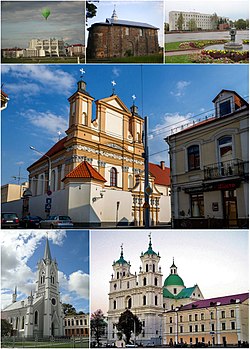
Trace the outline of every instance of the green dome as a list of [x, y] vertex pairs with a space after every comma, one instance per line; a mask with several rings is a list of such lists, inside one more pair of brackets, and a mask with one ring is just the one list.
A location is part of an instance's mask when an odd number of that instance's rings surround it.
[[113, 265], [118, 264], [122, 264], [120, 265], [128, 264], [129, 266], [129, 263], [124, 259], [123, 254], [123, 246], [121, 246], [121, 253], [120, 258], [116, 261], [113, 262]]
[[171, 274], [165, 279], [164, 286], [184, 286], [184, 283], [182, 279], [179, 275], [175, 274]]
[[155, 256], [159, 255], [159, 252], [158, 254], [154, 251], [153, 250], [152, 248], [151, 235], [149, 235], [149, 246], [147, 251], [143, 254], [143, 253], [142, 251], [142, 255], [157, 255]]

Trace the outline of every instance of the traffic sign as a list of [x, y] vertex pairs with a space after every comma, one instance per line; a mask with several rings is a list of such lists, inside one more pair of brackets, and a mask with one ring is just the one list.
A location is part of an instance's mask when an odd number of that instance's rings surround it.
[[45, 206], [45, 210], [50, 210], [51, 208], [51, 204], [46, 203]]
[[52, 202], [52, 198], [46, 198], [46, 204], [51, 204]]

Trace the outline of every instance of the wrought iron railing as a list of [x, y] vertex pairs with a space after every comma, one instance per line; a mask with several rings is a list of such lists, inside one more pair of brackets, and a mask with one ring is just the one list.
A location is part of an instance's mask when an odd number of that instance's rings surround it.
[[239, 159], [234, 159], [232, 160], [216, 163], [206, 166], [204, 166], [204, 179], [206, 180], [210, 180], [219, 178], [232, 177], [237, 176], [242, 177], [248, 174], [248, 162], [245, 162]]

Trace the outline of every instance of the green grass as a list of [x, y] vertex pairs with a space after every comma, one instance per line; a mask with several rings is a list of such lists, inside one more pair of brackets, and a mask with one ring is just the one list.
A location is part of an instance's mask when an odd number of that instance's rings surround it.
[[179, 46], [181, 43], [188, 42], [199, 43], [200, 45], [200, 47], [192, 48], [189, 49], [199, 49], [206, 47], [207, 45], [211, 45], [219, 43], [223, 43], [227, 41], [225, 40], [184, 40], [186, 41], [173, 42], [169, 43], [165, 43], [165, 50], [168, 51], [172, 51], [185, 50], [184, 48], [180, 48]]
[[[78, 63], [77, 58], [75, 57], [68, 57], [64, 58], [62, 57], [44, 58], [40, 57], [38, 58], [2, 58], [2, 63], [6, 63], [23, 64], [28, 63], [32, 64], [39, 63], [43, 64], [52, 63], [64, 64], [65, 63]], [[80, 58], [80, 63], [85, 63], [85, 58]]]
[[87, 63], [163, 63], [163, 55], [161, 54], [156, 54], [158, 55], [139, 56], [134, 56], [117, 58], [103, 59], [91, 59], [87, 60]]
[[192, 55], [178, 55], [174, 56], [169, 56], [165, 57], [165, 63], [192, 63]]
[[177, 42], [165, 43], [165, 50], [168, 51], [180, 50], [179, 46], [180, 44], [181, 43], [185, 41], [180, 41], [182, 42]]

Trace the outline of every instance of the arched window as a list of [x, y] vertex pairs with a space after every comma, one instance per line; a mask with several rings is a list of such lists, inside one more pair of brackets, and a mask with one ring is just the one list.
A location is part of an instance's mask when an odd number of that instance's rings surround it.
[[148, 272], [149, 268], [148, 269], [148, 264], [146, 264], [146, 272]]
[[127, 283], [127, 288], [129, 288], [130, 287], [129, 280]]
[[87, 116], [85, 112], [83, 112], [82, 115], [82, 125], [87, 125]]
[[233, 173], [233, 169], [234, 169], [231, 163], [232, 158], [233, 160], [232, 147], [232, 137], [230, 136], [223, 136], [225, 137], [221, 137], [218, 141], [219, 153], [219, 160], [221, 168], [220, 168], [222, 177], [224, 175], [232, 175]]
[[158, 282], [158, 280], [159, 279], [155, 278], [154, 283], [155, 286], [157, 286]]
[[70, 326], [70, 320], [68, 320], [68, 326]]
[[16, 329], [18, 329], [19, 323], [19, 318], [17, 316], [16, 321]]
[[158, 305], [158, 299], [156, 294], [155, 299], [155, 305]]
[[24, 329], [24, 315], [22, 318], [22, 322], [21, 329]]
[[144, 295], [143, 298], [143, 305], [146, 305], [146, 295]]
[[110, 171], [110, 186], [114, 186], [115, 188], [117, 185], [117, 169], [113, 167], [112, 167]]
[[128, 188], [131, 188], [129, 189], [133, 188], [134, 184], [133, 179], [133, 175], [130, 174], [128, 177]]
[[116, 309], [116, 300], [114, 300], [113, 303], [113, 309]]
[[155, 272], [155, 264], [153, 264], [153, 272]]
[[143, 286], [146, 286], [147, 282], [146, 277], [144, 277], [143, 282]]
[[114, 284], [114, 290], [116, 290], [117, 286], [117, 284]]
[[199, 145], [193, 145], [187, 148], [188, 164], [188, 168], [189, 172], [191, 170], [200, 169], [200, 156]]
[[130, 298], [132, 297], [128, 298], [128, 303], [127, 301], [128, 309], [130, 309], [132, 308], [132, 298]]
[[37, 325], [38, 325], [38, 311], [35, 311], [34, 318], [34, 324]]
[[56, 189], [56, 174], [55, 170], [52, 170], [51, 175], [51, 180], [50, 187], [51, 191], [55, 191]]
[[117, 279], [119, 279], [119, 272], [117, 272]]
[[38, 177], [37, 195], [41, 195], [44, 194], [45, 180], [45, 176], [44, 174], [40, 174]]

